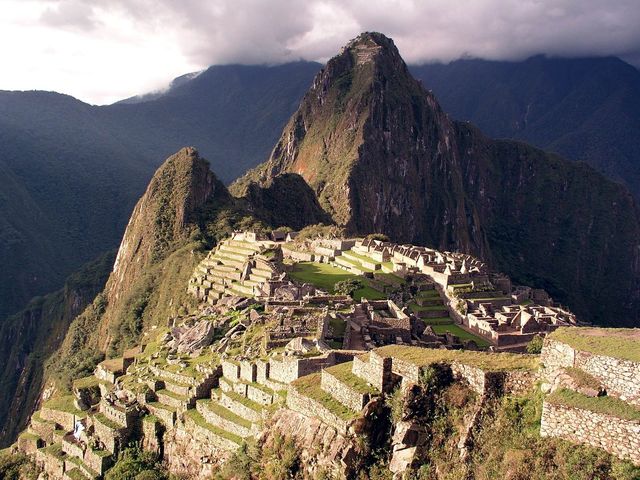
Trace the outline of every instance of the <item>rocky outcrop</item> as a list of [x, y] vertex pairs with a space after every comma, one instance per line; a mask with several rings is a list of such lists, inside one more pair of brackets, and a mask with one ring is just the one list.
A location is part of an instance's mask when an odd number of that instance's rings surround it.
[[194, 148], [186, 147], [167, 159], [155, 173], [146, 191], [134, 208], [118, 252], [113, 270], [106, 286], [105, 295], [109, 306], [101, 323], [103, 343], [101, 347], [106, 348], [110, 340], [108, 327], [120, 310], [128, 295], [149, 267], [160, 262], [181, 245], [197, 230], [197, 213], [209, 200], [214, 199], [222, 203], [229, 198], [227, 190], [209, 169], [209, 163], [200, 157]]
[[285, 129], [269, 160], [236, 182], [230, 189], [235, 196], [250, 196], [255, 184], [269, 188], [280, 176], [298, 173], [315, 193], [321, 206], [336, 222], [354, 233], [383, 232], [396, 241], [423, 244], [444, 250], [456, 250], [474, 254], [518, 281], [547, 289], [555, 299], [568, 304], [582, 319], [630, 326], [637, 321], [640, 301], [640, 212], [625, 188], [608, 180], [585, 165], [564, 160], [521, 143], [488, 139], [470, 124], [450, 121], [433, 95], [410, 75], [392, 40], [378, 33], [366, 33], [353, 40], [321, 70]]

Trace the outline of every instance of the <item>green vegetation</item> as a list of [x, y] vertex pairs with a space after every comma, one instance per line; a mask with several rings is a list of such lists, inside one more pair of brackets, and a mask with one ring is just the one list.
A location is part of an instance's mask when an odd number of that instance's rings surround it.
[[524, 356], [519, 354], [484, 352], [479, 352], [464, 350], [427, 349], [400, 345], [390, 345], [374, 350], [380, 355], [386, 357], [393, 357], [420, 366], [424, 366], [437, 363], [445, 363], [455, 361], [473, 366], [489, 371], [522, 370], [534, 370], [538, 368], [539, 364], [538, 358], [534, 356]]
[[640, 329], [588, 328], [579, 328], [561, 327], [550, 334], [550, 338], [569, 345], [579, 351], [584, 351], [599, 355], [607, 356], [636, 362], [640, 362]]
[[476, 478], [488, 479], [497, 478], [509, 478], [515, 480], [545, 480], [549, 479], [568, 480], [636, 480], [640, 474], [640, 469], [617, 459], [601, 450], [552, 438], [540, 438], [539, 433], [542, 405], [542, 396], [540, 392], [533, 392], [523, 397], [507, 397], [496, 401], [481, 431], [477, 434], [471, 459], [471, 467]]
[[106, 472], [105, 480], [167, 480], [170, 478], [168, 474], [164, 469], [160, 461], [155, 454], [148, 452], [144, 452], [139, 445], [134, 444], [126, 448], [119, 453], [117, 461], [113, 467]]
[[365, 298], [373, 300], [387, 298], [384, 294], [366, 284], [366, 279], [341, 269], [324, 263], [308, 262], [299, 262], [294, 265], [293, 270], [288, 274], [291, 278], [299, 282], [306, 283], [311, 283], [317, 287], [328, 291], [334, 294], [334, 287], [338, 282], [356, 279], [366, 285], [354, 292], [354, 299], [359, 300]]
[[634, 421], [640, 421], [640, 408], [633, 406], [614, 397], [607, 396], [599, 397], [590, 397], [574, 391], [566, 389], [560, 389], [547, 396], [546, 400], [551, 403], [613, 416], [619, 418]]
[[465, 330], [459, 326], [454, 324], [450, 324], [440, 325], [436, 324], [431, 326], [435, 333], [440, 335], [448, 332], [458, 337], [462, 340], [471, 340], [475, 342], [477, 346], [483, 347], [487, 347], [491, 344], [486, 340]]
[[252, 422], [236, 414], [225, 408], [216, 402], [209, 400], [198, 400], [199, 404], [200, 403], [206, 404], [206, 408], [218, 416], [226, 419], [232, 422], [242, 426], [248, 429], [251, 428]]
[[80, 416], [85, 416], [84, 412], [82, 412], [75, 407], [74, 402], [74, 395], [66, 395], [52, 398], [43, 404], [43, 407], [58, 411], [74, 414]]
[[296, 480], [305, 478], [301, 463], [300, 454], [292, 438], [285, 438], [277, 432], [266, 440], [259, 444], [254, 441], [248, 441], [242, 445], [214, 476], [214, 480], [262, 480], [283, 479]]
[[378, 392], [376, 389], [361, 378], [353, 374], [352, 371], [353, 362], [345, 362], [325, 369], [325, 371], [333, 376], [356, 392], [364, 394], [366, 393], [373, 394]]
[[449, 317], [440, 317], [436, 318], [423, 318], [422, 321], [427, 325], [450, 325], [454, 324], [453, 320]]
[[575, 383], [577, 387], [598, 389], [601, 384], [599, 380], [593, 376], [582, 370], [578, 368], [568, 367], [564, 369], [566, 374], [570, 376]]
[[0, 454], [0, 478], [4, 480], [37, 480], [39, 473], [39, 471], [35, 464], [26, 455], [19, 453], [11, 453], [3, 451]]
[[528, 354], [539, 354], [541, 353], [544, 341], [543, 337], [540, 335], [535, 335], [532, 340], [528, 343], [526, 349]]
[[336, 400], [333, 396], [321, 389], [321, 376], [319, 372], [299, 378], [291, 384], [300, 394], [318, 402], [334, 414], [340, 418], [347, 421], [356, 418], [358, 414], [354, 412]]
[[335, 283], [333, 289], [336, 294], [349, 296], [353, 296], [355, 292], [363, 287], [362, 282], [356, 279], [350, 279], [341, 281]]

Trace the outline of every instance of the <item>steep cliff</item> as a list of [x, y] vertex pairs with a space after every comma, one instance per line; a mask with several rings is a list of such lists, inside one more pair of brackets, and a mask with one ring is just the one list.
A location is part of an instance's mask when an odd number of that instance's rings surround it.
[[43, 385], [43, 367], [46, 360], [61, 344], [72, 321], [94, 298], [103, 289], [114, 260], [115, 252], [103, 255], [95, 261], [88, 264], [68, 278], [63, 288], [51, 294], [33, 299], [24, 310], [8, 318], [0, 329], [0, 337], [3, 341], [0, 345], [0, 364], [4, 366], [0, 376], [0, 424], [3, 428], [0, 432], [0, 446], [5, 446], [10, 443], [19, 430], [23, 428], [35, 406]]
[[572, 163], [517, 142], [498, 142], [488, 139], [468, 124], [451, 121], [434, 98], [409, 72], [392, 41], [379, 33], [365, 33], [351, 42], [321, 70], [300, 106], [287, 125], [269, 160], [237, 181], [230, 189], [235, 196], [247, 195], [253, 183], [268, 187], [283, 173], [299, 173], [314, 191], [320, 204], [335, 222], [355, 233], [383, 232], [392, 239], [470, 252], [512, 275], [517, 280], [547, 288], [558, 300], [568, 303], [582, 318], [599, 322], [631, 325], [637, 322], [640, 297], [640, 214], [630, 194], [623, 187], [608, 180], [585, 165]]
[[[209, 169], [209, 163], [200, 158], [196, 150], [192, 148], [183, 148], [164, 162], [154, 175], [144, 194], [134, 208], [121, 243], [112, 273], [109, 278], [104, 294], [108, 306], [101, 321], [102, 341], [101, 348], [106, 349], [109, 343], [121, 341], [114, 337], [114, 327], [129, 319], [135, 324], [126, 326], [131, 334], [139, 334], [142, 330], [136, 310], [141, 314], [148, 306], [154, 282], [150, 269], [164, 261], [172, 254], [188, 243], [189, 239], [198, 232], [197, 213], [209, 200], [223, 203], [229, 200], [227, 190]], [[134, 318], [129, 317], [132, 309]]]

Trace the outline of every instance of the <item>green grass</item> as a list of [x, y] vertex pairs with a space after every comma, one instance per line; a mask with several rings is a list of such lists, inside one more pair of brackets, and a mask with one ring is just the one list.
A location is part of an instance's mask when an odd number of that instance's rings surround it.
[[458, 337], [462, 340], [473, 340], [478, 346], [485, 347], [489, 346], [490, 342], [463, 329], [459, 326], [454, 324], [444, 325], [438, 324], [440, 325], [432, 325], [434, 332], [441, 335], [448, 331], [452, 334]]
[[262, 412], [262, 405], [256, 402], [251, 400], [248, 398], [233, 391], [229, 391], [224, 393], [225, 396], [236, 402], [241, 404], [246, 407], [257, 412]]
[[105, 415], [101, 413], [97, 413], [93, 415], [93, 418], [103, 425], [113, 430], [119, 430], [123, 428], [122, 425], [120, 425], [105, 416]]
[[368, 393], [373, 394], [378, 392], [376, 389], [361, 378], [352, 373], [352, 368], [353, 362], [345, 362], [325, 369], [325, 371], [333, 376], [353, 390], [359, 393], [364, 394]]
[[74, 414], [80, 417], [86, 416], [86, 414], [75, 407], [74, 402], [74, 395], [65, 395], [67, 396], [56, 397], [49, 400], [43, 404], [43, 407], [58, 411]]
[[354, 293], [354, 299], [359, 300], [366, 298], [371, 300], [387, 298], [384, 294], [374, 289], [368, 285], [365, 278], [345, 271], [339, 268], [326, 264], [314, 262], [300, 262], [295, 265], [293, 269], [289, 274], [291, 278], [299, 282], [312, 284], [317, 287], [328, 291], [334, 294], [334, 287], [337, 282], [353, 279], [360, 280], [365, 285]]
[[416, 296], [418, 298], [440, 298], [440, 296], [437, 290], [436, 289], [432, 289], [430, 290], [423, 290], [419, 292]]
[[290, 384], [302, 395], [318, 402], [338, 417], [344, 420], [348, 421], [355, 418], [359, 415], [339, 402], [328, 393], [321, 389], [321, 375], [319, 372], [299, 378]]
[[41, 438], [37, 435], [26, 431], [24, 431], [20, 433], [19, 438], [22, 439], [30, 441], [37, 441]]
[[53, 444], [43, 448], [42, 451], [46, 453], [59, 459], [64, 459], [66, 456], [65, 452], [62, 450], [62, 446], [61, 443], [57, 443]]
[[417, 313], [428, 311], [445, 311], [447, 310], [446, 306], [442, 305], [430, 306], [421, 306], [414, 303], [410, 303], [409, 308], [412, 312]]
[[101, 383], [94, 375], [74, 380], [72, 384], [74, 388], [79, 389], [87, 388], [96, 387]]
[[400, 345], [389, 345], [375, 350], [375, 352], [384, 357], [393, 357], [413, 364], [417, 366], [425, 366], [435, 363], [449, 363], [455, 361], [468, 365], [477, 367], [487, 371], [530, 370], [536, 370], [539, 366], [538, 356], [507, 353], [479, 352], [464, 350], [455, 350], [433, 349]]
[[190, 419], [197, 425], [208, 430], [217, 435], [221, 437], [231, 441], [239, 445], [239, 446], [243, 443], [243, 439], [241, 437], [226, 431], [208, 423], [197, 410], [187, 410], [184, 414], [184, 416]]
[[429, 326], [438, 325], [450, 325], [454, 324], [454, 321], [449, 317], [440, 317], [438, 318], [425, 318], [421, 319], [425, 325], [431, 325]]
[[595, 377], [580, 369], [572, 367], [567, 367], [569, 368], [565, 368], [565, 372], [571, 377], [578, 387], [586, 388], [590, 388], [599, 389], [600, 383]]
[[640, 422], [640, 408], [628, 404], [617, 398], [608, 396], [600, 397], [590, 397], [568, 389], [559, 389], [546, 397], [546, 401], [551, 403], [608, 415], [622, 419]]
[[341, 319], [336, 317], [329, 320], [329, 325], [330, 325], [333, 336], [337, 338], [343, 338], [345, 333], [346, 327], [347, 322]]
[[640, 329], [604, 328], [588, 328], [562, 327], [553, 332], [549, 338], [559, 341], [568, 345], [579, 351], [586, 351], [594, 354], [618, 358], [628, 360], [635, 362], [640, 362]]
[[225, 419], [249, 429], [251, 428], [252, 422], [232, 412], [221, 405], [211, 400], [205, 400], [197, 401], [207, 405], [208, 410], [217, 415]]

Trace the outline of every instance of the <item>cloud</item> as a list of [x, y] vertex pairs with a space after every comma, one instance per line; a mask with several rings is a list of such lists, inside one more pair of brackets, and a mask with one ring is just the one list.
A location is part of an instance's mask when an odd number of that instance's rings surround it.
[[[25, 55], [34, 56], [27, 69], [37, 72], [36, 63], [50, 66], [46, 78], [52, 79], [66, 71], [82, 76], [71, 83], [82, 98], [100, 102], [140, 92], [131, 88], [153, 89], [183, 72], [199, 70], [211, 64], [244, 63], [274, 64], [302, 59], [323, 61], [335, 54], [342, 45], [362, 31], [379, 31], [393, 37], [407, 63], [448, 61], [463, 57], [516, 60], [540, 53], [555, 56], [617, 55], [633, 62], [640, 61], [640, 8], [635, 0], [466, 0], [155, 0], [0, 0], [0, 31], [9, 31], [19, 23], [29, 39], [14, 46]], [[57, 50], [55, 65], [43, 59], [42, 47]], [[3, 15], [12, 6], [12, 15]], [[0, 32], [0, 42], [6, 40]]]

